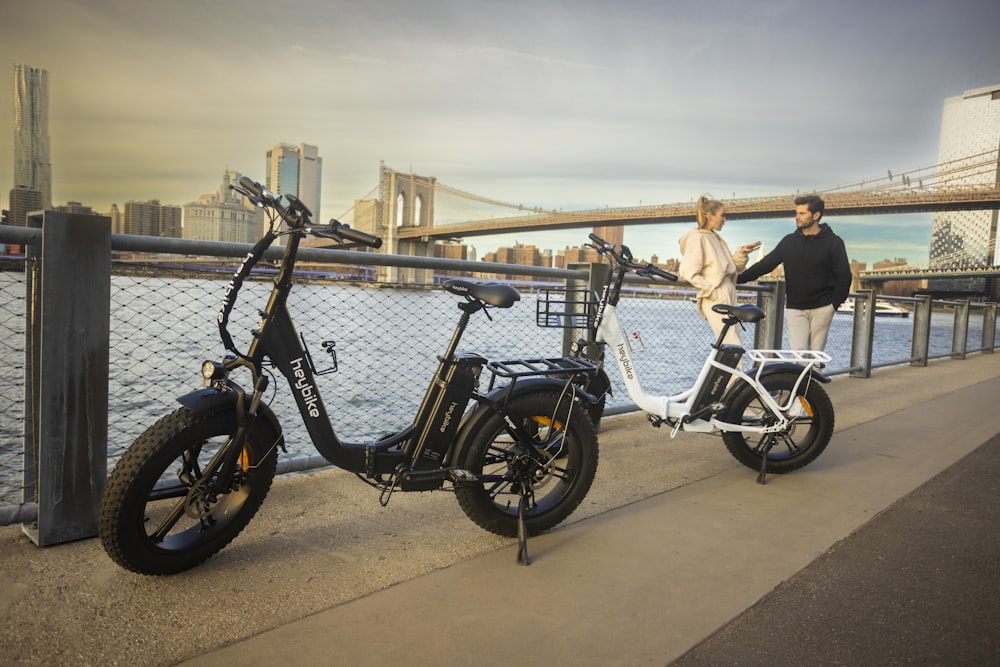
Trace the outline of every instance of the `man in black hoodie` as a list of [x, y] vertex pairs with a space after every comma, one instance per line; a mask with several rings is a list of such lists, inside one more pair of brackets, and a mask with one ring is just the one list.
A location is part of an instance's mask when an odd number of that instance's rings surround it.
[[827, 224], [821, 222], [825, 204], [819, 196], [810, 195], [796, 198], [796, 231], [785, 236], [774, 249], [761, 260], [737, 276], [737, 283], [750, 282], [772, 271], [783, 263], [786, 282], [786, 318], [791, 349], [823, 351], [835, 309], [847, 299], [852, 281], [850, 266], [843, 240], [835, 234]]

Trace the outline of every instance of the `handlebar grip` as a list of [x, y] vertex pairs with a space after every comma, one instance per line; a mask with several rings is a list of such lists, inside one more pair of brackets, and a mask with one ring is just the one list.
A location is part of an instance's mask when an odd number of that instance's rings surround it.
[[654, 275], [670, 281], [676, 282], [678, 280], [678, 276], [672, 273], [662, 269], [654, 265], [650, 265], [648, 268], [650, 273]]
[[263, 192], [263, 187], [258, 183], [246, 176], [242, 176], [239, 181], [241, 187], [242, 187], [257, 197], [261, 197]]
[[587, 237], [601, 248], [607, 248], [609, 244], [604, 240], [600, 237], [594, 233], [590, 233]]
[[347, 225], [334, 220], [330, 220], [330, 224], [335, 233], [348, 240], [375, 248], [380, 248], [382, 244], [382, 238], [357, 230], [351, 228]]

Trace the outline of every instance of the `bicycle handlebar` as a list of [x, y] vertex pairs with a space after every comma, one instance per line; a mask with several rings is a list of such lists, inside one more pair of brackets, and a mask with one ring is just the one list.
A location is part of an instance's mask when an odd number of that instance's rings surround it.
[[634, 262], [630, 250], [624, 245], [617, 251], [615, 245], [606, 241], [594, 233], [590, 233], [589, 238], [594, 243], [593, 247], [599, 254], [610, 256], [614, 264], [626, 271], [632, 271], [639, 275], [660, 278], [674, 282], [678, 281], [678, 276], [651, 263], [645, 263]]
[[382, 238], [353, 229], [333, 218], [326, 227], [309, 227], [309, 220], [312, 214], [304, 203], [295, 196], [283, 195], [290, 202], [287, 208], [281, 205], [282, 195], [274, 194], [249, 177], [241, 176], [238, 185], [229, 185], [232, 189], [246, 196], [255, 206], [271, 210], [271, 227], [256, 243], [232, 278], [224, 301], [217, 318], [221, 338], [226, 349], [239, 354], [228, 331], [228, 321], [238, 294], [245, 280], [270, 246], [278, 236], [274, 224], [279, 216], [291, 230], [316, 236], [333, 239], [342, 245], [346, 240], [378, 249], [382, 244]]
[[309, 230], [312, 234], [336, 240], [342, 243], [347, 240], [374, 248], [380, 248], [382, 244], [382, 238], [359, 230], [353, 229], [348, 225], [340, 222], [335, 219], [330, 219], [328, 226], [325, 228], [314, 228]]

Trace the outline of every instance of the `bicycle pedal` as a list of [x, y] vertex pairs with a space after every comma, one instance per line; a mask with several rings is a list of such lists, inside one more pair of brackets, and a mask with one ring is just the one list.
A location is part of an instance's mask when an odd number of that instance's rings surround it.
[[647, 417], [652, 426], [659, 429], [664, 422], [664, 420], [651, 414], [647, 414]]
[[454, 483], [469, 482], [473, 482], [477, 481], [477, 476], [469, 470], [455, 468], [450, 470], [450, 480]]

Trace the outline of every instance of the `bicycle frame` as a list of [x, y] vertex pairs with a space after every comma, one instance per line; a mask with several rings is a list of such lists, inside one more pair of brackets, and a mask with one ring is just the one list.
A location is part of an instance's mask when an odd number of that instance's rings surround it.
[[[503, 416], [505, 403], [520, 390], [542, 384], [572, 388], [575, 396], [586, 402], [593, 399], [572, 384], [572, 378], [595, 372], [597, 367], [582, 360], [543, 360], [492, 362], [477, 354], [455, 352], [472, 314], [489, 306], [508, 307], [518, 299], [516, 291], [506, 286], [477, 285], [456, 280], [450, 290], [467, 298], [458, 306], [463, 312], [412, 424], [400, 432], [362, 443], [344, 442], [338, 438], [316, 382], [316, 370], [303, 338], [298, 334], [287, 307], [300, 241], [308, 227], [279, 209], [292, 228], [287, 237], [279, 271], [260, 323], [246, 354], [238, 353], [225, 326], [245, 277], [277, 236], [272, 231], [250, 251], [230, 284], [218, 321], [223, 342], [234, 353], [221, 363], [207, 362], [203, 366], [206, 388], [180, 398], [181, 403], [193, 409], [219, 401], [220, 393], [242, 406], [245, 391], [229, 378], [230, 373], [242, 367], [251, 373], [253, 392], [244, 410], [237, 407], [243, 434], [250, 421], [256, 417], [269, 382], [263, 366], [268, 359], [285, 377], [313, 446], [326, 460], [343, 469], [407, 490], [428, 490], [439, 487], [445, 480], [460, 481], [464, 471], [455, 468], [455, 461], [461, 453], [459, 432], [471, 401]], [[496, 377], [510, 378], [509, 383], [482, 395], [477, 389], [484, 366]], [[522, 426], [507, 420], [508, 433], [520, 442], [532, 440]], [[339, 233], [365, 241], [371, 237], [344, 226]], [[501, 368], [525, 364], [530, 370], [513, 372]], [[231, 450], [238, 453], [241, 444], [239, 436], [233, 438]]]
[[[832, 360], [826, 353], [817, 351], [756, 350], [745, 351], [741, 346], [722, 343], [730, 327], [761, 320], [764, 314], [755, 307], [724, 306], [719, 312], [727, 315], [723, 328], [708, 355], [692, 387], [678, 394], [669, 396], [648, 394], [642, 387], [628, 337], [624, 333], [616, 310], [625, 274], [631, 271], [644, 275], [676, 280], [676, 276], [653, 265], [634, 263], [627, 247], [622, 246], [620, 254], [615, 252], [614, 246], [591, 234], [595, 249], [602, 255], [609, 256], [612, 267], [597, 305], [591, 336], [595, 343], [608, 345], [612, 351], [630, 396], [641, 410], [649, 414], [655, 425], [665, 420], [674, 425], [672, 436], [682, 429], [695, 432], [711, 432], [715, 431], [766, 434], [785, 432], [791, 421], [786, 414], [792, 407], [801, 384], [816, 379], [823, 382], [830, 381], [818, 373], [818, 366]], [[727, 422], [715, 417], [724, 407], [724, 396], [730, 396], [744, 384], [751, 386], [774, 418], [771, 424], [754, 425]], [[763, 385], [762, 378], [776, 371], [795, 372], [797, 379], [786, 404], [778, 404]], [[749, 374], [738, 367], [745, 353], [756, 364]]]
[[[570, 357], [489, 361], [478, 354], [455, 351], [474, 312], [513, 306], [521, 297], [511, 285], [451, 279], [444, 284], [445, 290], [460, 297], [461, 315], [413, 422], [400, 432], [357, 444], [338, 439], [315, 379], [319, 375], [304, 339], [295, 328], [287, 304], [301, 240], [309, 235], [379, 247], [381, 239], [333, 220], [326, 226], [312, 226], [310, 211], [293, 195], [275, 195], [245, 176], [234, 188], [268, 213], [268, 228], [233, 275], [218, 315], [219, 334], [228, 353], [223, 360], [202, 362], [203, 388], [178, 398], [182, 406], [157, 420], [128, 448], [112, 472], [101, 499], [100, 532], [105, 551], [121, 566], [145, 574], [173, 574], [197, 565], [227, 545], [247, 525], [264, 501], [277, 469], [278, 448], [285, 449], [280, 422], [264, 398], [275, 369], [286, 379], [312, 444], [326, 460], [381, 491], [380, 504], [387, 505], [394, 491], [430, 491], [450, 483], [459, 505], [472, 521], [495, 534], [518, 538], [518, 563], [528, 564], [527, 537], [557, 526], [581, 504], [595, 477], [599, 458], [596, 434], [588, 409], [594, 399], [582, 387], [598, 370], [589, 360]], [[226, 327], [242, 286], [256, 264], [280, 235], [287, 239], [273, 288], [245, 353], [237, 347]], [[250, 392], [229, 376], [234, 373], [252, 376]], [[484, 367], [492, 376], [484, 393], [478, 387]], [[324, 344], [337, 370], [333, 341]]]
[[[733, 367], [719, 361], [718, 357], [736, 358], [736, 363], [743, 356], [744, 350], [738, 346], [715, 344], [709, 353], [692, 387], [675, 395], [651, 395], [644, 390], [639, 379], [628, 338], [624, 335], [615, 306], [608, 303], [606, 294], [601, 301], [595, 341], [606, 344], [612, 349], [628, 393], [640, 409], [662, 420], [678, 420], [674, 433], [683, 425], [684, 430], [696, 432], [710, 432], [714, 430], [754, 433], [776, 433], [787, 428], [789, 421], [785, 414], [790, 409], [795, 398], [795, 390], [790, 395], [788, 403], [780, 406], [759, 382], [769, 365], [779, 363], [784, 369], [793, 368], [799, 373], [795, 389], [803, 382], [807, 382], [818, 364], [831, 361], [826, 353], [810, 351], [752, 350], [747, 353], [757, 365], [751, 377], [737, 366]], [[731, 377], [736, 377], [752, 387], [778, 419], [773, 425], [754, 426], [724, 422], [711, 415], [707, 420], [697, 417], [698, 399], [702, 389], [711, 379], [717, 386], [714, 393], [720, 395], [719, 387], [724, 390]], [[719, 341], [725, 336], [725, 329]]]

